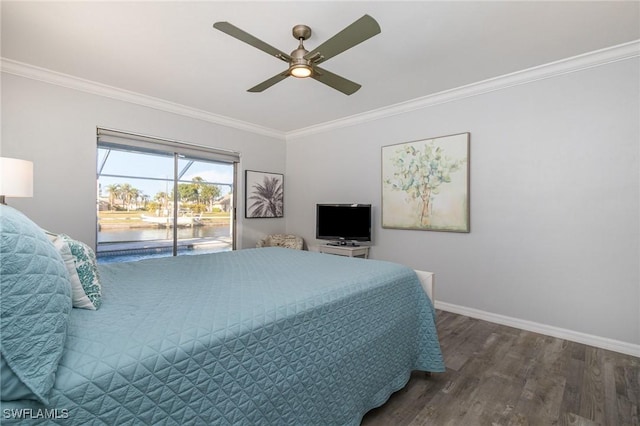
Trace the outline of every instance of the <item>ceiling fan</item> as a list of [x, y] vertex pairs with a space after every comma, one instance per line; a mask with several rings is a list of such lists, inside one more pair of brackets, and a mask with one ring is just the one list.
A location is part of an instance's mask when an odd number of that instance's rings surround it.
[[289, 55], [279, 50], [233, 25], [228, 22], [216, 22], [213, 27], [235, 38], [261, 50], [289, 64], [288, 69], [249, 89], [248, 92], [261, 92], [290, 76], [301, 78], [310, 77], [335, 89], [347, 95], [355, 93], [361, 85], [319, 67], [319, 64], [351, 48], [381, 32], [380, 28], [375, 19], [366, 14], [311, 51], [307, 51], [302, 44], [311, 36], [311, 29], [305, 25], [295, 25], [292, 30], [293, 37], [299, 41], [299, 46]]

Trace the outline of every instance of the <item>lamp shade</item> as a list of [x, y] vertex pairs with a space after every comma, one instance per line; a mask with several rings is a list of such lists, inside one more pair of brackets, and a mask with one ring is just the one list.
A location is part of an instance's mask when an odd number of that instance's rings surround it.
[[0, 196], [9, 197], [33, 197], [33, 163], [30, 161], [4, 157], [0, 157]]

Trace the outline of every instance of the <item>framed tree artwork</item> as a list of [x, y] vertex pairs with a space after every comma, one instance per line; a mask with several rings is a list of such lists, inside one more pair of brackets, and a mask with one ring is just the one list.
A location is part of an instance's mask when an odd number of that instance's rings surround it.
[[246, 197], [245, 204], [245, 218], [278, 218], [283, 217], [284, 196], [283, 185], [283, 174], [246, 170], [245, 175], [245, 193]]
[[415, 141], [382, 147], [382, 227], [386, 228], [460, 232], [470, 232], [469, 183], [469, 132], [453, 135]]

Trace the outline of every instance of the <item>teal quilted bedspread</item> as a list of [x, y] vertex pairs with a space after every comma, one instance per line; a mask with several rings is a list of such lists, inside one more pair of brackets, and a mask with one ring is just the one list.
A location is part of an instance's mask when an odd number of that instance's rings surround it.
[[[391, 394], [405, 385], [412, 370], [445, 371], [434, 322], [434, 310], [413, 270], [390, 262], [342, 257], [280, 248], [261, 248], [206, 255], [178, 257], [99, 266], [103, 287], [103, 305], [99, 311], [73, 309], [66, 345], [47, 408], [60, 418], [48, 421], [68, 425], [228, 425], [358, 425], [367, 411], [384, 403]], [[45, 408], [19, 402], [2, 404], [3, 413], [12, 408]]]

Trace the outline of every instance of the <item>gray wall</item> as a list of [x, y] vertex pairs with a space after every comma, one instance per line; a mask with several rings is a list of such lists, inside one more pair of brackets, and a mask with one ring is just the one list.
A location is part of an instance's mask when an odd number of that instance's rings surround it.
[[255, 241], [266, 233], [281, 232], [285, 227], [284, 219], [244, 220], [243, 186], [245, 169], [284, 173], [286, 142], [280, 140], [138, 105], [63, 87], [2, 73], [2, 156], [19, 158], [34, 161], [34, 197], [29, 199], [7, 198], [8, 204], [21, 210], [41, 226], [52, 231], [66, 233], [95, 247], [96, 183], [96, 127], [104, 127], [237, 151], [241, 153], [241, 161], [238, 173], [238, 248], [255, 246]]
[[[640, 344], [639, 207], [639, 62], [637, 58], [525, 84], [348, 127], [289, 139], [287, 148], [286, 199], [287, 231], [301, 234], [311, 245], [321, 243], [315, 240], [315, 203], [370, 203], [374, 205], [374, 237], [372, 258], [396, 261], [414, 268], [436, 272], [437, 299], [447, 303], [634, 344]], [[471, 230], [469, 234], [382, 229], [380, 223], [381, 201], [381, 146], [463, 132], [471, 133]]]
[[[639, 197], [639, 64], [636, 58], [335, 130], [283, 141], [134, 104], [2, 73], [2, 155], [32, 160], [35, 168], [34, 198], [7, 200], [44, 227], [95, 244], [95, 126], [106, 127], [240, 151], [239, 195], [243, 192], [243, 169], [285, 172], [285, 219], [244, 220], [242, 196], [238, 204], [240, 247], [250, 247], [264, 234], [286, 230], [302, 235], [313, 246], [316, 202], [356, 202], [373, 204], [375, 225], [372, 257], [400, 262], [414, 268], [436, 272], [438, 301], [640, 345]], [[471, 132], [471, 234], [380, 229], [380, 150], [383, 145], [462, 132]]]

